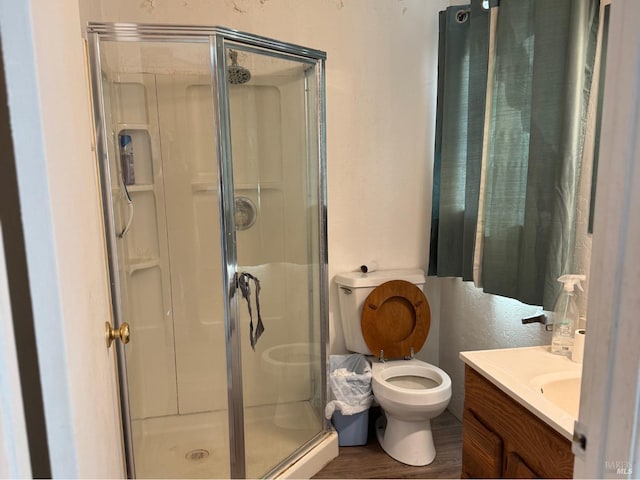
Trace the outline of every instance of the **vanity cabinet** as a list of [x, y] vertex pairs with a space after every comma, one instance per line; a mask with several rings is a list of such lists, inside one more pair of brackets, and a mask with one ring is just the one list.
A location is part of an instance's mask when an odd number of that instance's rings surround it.
[[574, 457], [571, 451], [571, 442], [499, 389], [472, 368], [467, 365], [465, 372], [465, 400], [463, 416], [463, 439], [462, 478], [572, 478]]

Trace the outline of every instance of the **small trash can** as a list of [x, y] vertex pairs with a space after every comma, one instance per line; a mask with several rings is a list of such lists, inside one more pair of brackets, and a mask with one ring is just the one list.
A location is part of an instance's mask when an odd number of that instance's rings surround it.
[[334, 400], [329, 401], [325, 409], [325, 417], [331, 420], [338, 433], [340, 446], [350, 446], [363, 445], [367, 443], [369, 409], [373, 400], [371, 389], [371, 380], [372, 376], [370, 364], [362, 354], [349, 354], [347, 355], [330, 355], [330, 366], [329, 381]]
[[336, 410], [333, 414], [331, 420], [339, 436], [339, 446], [351, 446], [366, 445], [368, 438], [368, 429], [369, 409], [352, 415], [343, 415], [340, 411]]

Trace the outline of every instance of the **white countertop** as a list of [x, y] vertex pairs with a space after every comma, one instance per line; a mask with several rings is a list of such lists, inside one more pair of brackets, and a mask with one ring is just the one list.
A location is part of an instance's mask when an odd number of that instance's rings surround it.
[[[549, 346], [531, 347], [461, 352], [459, 357], [468, 365], [481, 374], [492, 383], [565, 437], [571, 441], [578, 409], [577, 400], [571, 402], [575, 404], [562, 408], [557, 401], [555, 403], [541, 393], [540, 386], [536, 384], [542, 378], [552, 379], [556, 378], [581, 376], [582, 364], [578, 364], [563, 356], [552, 354]], [[579, 393], [570, 397], [579, 398]]]

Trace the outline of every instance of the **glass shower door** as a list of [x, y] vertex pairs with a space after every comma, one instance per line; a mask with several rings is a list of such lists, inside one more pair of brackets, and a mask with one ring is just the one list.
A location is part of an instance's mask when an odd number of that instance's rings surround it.
[[129, 436], [129, 472], [140, 478], [230, 478], [225, 324], [221, 264], [218, 166], [216, 153], [210, 47], [209, 38], [204, 36], [199, 42], [127, 41], [103, 40], [99, 44], [101, 82], [108, 162], [103, 180], [105, 207], [113, 221], [106, 224], [110, 230], [114, 309], [118, 324], [129, 323], [132, 341], [125, 347], [118, 345], [124, 388], [125, 428]]
[[246, 473], [249, 478], [261, 477], [323, 430], [321, 391], [321, 360], [319, 282], [321, 234], [319, 216], [320, 189], [315, 122], [309, 111], [316, 85], [315, 62], [227, 42], [225, 52], [229, 73], [228, 90], [235, 215], [235, 231], [238, 279], [249, 295], [236, 291], [242, 363]]

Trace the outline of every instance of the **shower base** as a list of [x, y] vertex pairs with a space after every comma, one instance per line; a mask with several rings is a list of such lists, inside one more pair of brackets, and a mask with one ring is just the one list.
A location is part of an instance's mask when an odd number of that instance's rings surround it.
[[[230, 478], [229, 463], [228, 419], [226, 410], [200, 413], [133, 420], [134, 454], [137, 478]], [[285, 458], [321, 431], [323, 421], [313, 410], [309, 401], [250, 407], [245, 409], [245, 430], [247, 478], [258, 478], [274, 467], [277, 460]]]

